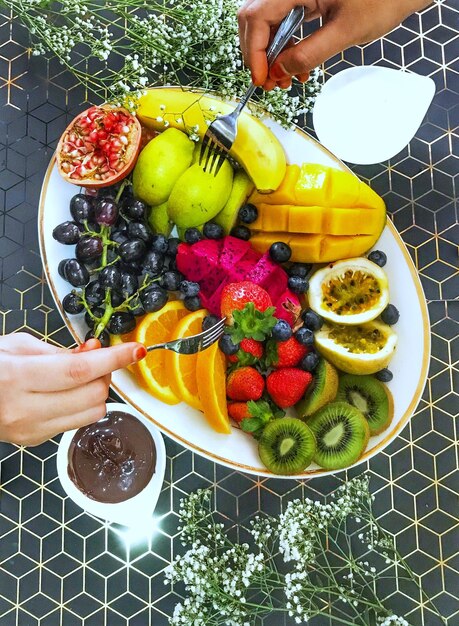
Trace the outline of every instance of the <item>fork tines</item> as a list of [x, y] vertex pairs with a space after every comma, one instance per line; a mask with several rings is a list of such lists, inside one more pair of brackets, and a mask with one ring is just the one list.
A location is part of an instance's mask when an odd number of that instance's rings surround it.
[[224, 331], [225, 319], [226, 318], [222, 319], [216, 324], [202, 334], [202, 350], [208, 347], [218, 340]]
[[205, 156], [205, 160], [203, 168], [205, 172], [212, 172], [216, 161], [217, 161], [216, 167], [213, 173], [215, 177], [221, 168], [228, 154], [226, 148], [216, 140], [216, 138], [209, 132], [210, 127], [203, 138], [203, 142], [201, 147], [199, 159], [199, 165], [201, 165]]

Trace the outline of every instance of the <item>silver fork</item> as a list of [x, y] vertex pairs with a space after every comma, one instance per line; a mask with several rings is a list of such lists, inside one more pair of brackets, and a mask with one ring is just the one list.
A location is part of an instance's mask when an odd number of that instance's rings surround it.
[[159, 349], [171, 350], [180, 354], [195, 354], [200, 351], [207, 349], [220, 338], [224, 331], [224, 326], [226, 318], [224, 318], [208, 329], [196, 335], [174, 340], [167, 342], [150, 346], [146, 348], [148, 352]]
[[[217, 117], [209, 126], [203, 138], [199, 160], [200, 166], [207, 151], [203, 170], [212, 172], [217, 161], [214, 173], [214, 177], [218, 173], [237, 136], [237, 121], [241, 112], [254, 93], [257, 87], [252, 83], [233, 112], [226, 115]], [[271, 67], [275, 60], [304, 20], [304, 6], [296, 6], [282, 21], [267, 51], [268, 66]]]

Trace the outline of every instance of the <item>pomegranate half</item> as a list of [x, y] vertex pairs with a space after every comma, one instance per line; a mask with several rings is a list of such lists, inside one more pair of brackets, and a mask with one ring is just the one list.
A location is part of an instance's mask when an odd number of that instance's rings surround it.
[[109, 106], [93, 106], [77, 116], [66, 129], [61, 138], [57, 147], [56, 155], [59, 172], [68, 182], [84, 187], [99, 188], [113, 185], [128, 175], [134, 167], [140, 147], [141, 137], [141, 125], [136, 117], [123, 108], [113, 108]]

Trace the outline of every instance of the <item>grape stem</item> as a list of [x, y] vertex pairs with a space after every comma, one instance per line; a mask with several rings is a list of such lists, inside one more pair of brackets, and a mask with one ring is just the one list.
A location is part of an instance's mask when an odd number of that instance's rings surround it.
[[114, 309], [111, 303], [111, 288], [107, 287], [105, 294], [104, 303], [104, 313], [95, 327], [94, 336], [97, 339], [105, 329], [114, 311]]

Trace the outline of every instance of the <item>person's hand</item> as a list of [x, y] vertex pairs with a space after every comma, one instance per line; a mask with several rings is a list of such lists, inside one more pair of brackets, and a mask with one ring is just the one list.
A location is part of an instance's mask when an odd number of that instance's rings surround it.
[[51, 346], [26, 333], [14, 333], [0, 338], [0, 440], [21, 445], [36, 445], [63, 431], [81, 427], [97, 421], [105, 415], [105, 406], [112, 372], [139, 360], [146, 355], [145, 347], [137, 343], [128, 343], [101, 349], [99, 340], [92, 339], [72, 351]]
[[[382, 36], [397, 26], [412, 13], [430, 4], [432, 0], [276, 0], [247, 0], [238, 12], [240, 42], [245, 64], [250, 68], [254, 84], [269, 90], [276, 86], [283, 88], [289, 88], [293, 75], [302, 82], [306, 81], [311, 70], [321, 64], [329, 58], [353, 45], [368, 43]], [[304, 4], [306, 15], [306, 22], [323, 17], [323, 26], [295, 45], [291, 45], [280, 54], [268, 73], [266, 52], [272, 32], [293, 7]]]

